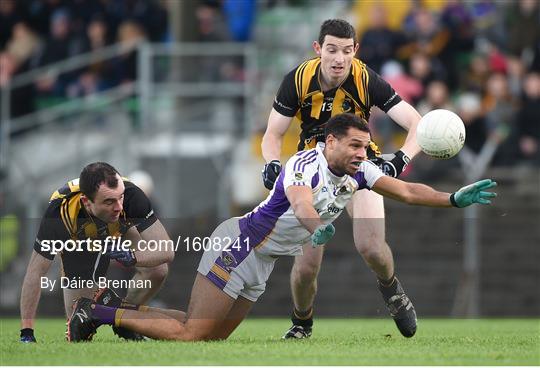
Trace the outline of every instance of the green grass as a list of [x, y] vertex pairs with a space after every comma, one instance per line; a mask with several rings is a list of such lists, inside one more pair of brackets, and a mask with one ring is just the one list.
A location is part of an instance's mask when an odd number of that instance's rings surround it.
[[289, 325], [286, 319], [247, 319], [227, 341], [199, 343], [166, 342], [150, 341], [139, 343], [121, 341], [113, 335], [109, 326], [102, 327], [91, 343], [68, 344], [64, 340], [64, 322], [60, 320], [39, 320], [36, 326], [38, 344], [22, 344], [18, 342], [19, 320], [0, 319], [0, 365], [238, 365], [540, 365], [540, 319], [483, 319], [477, 320], [421, 319], [416, 336], [410, 339], [402, 338], [390, 319], [317, 319], [313, 337], [303, 341], [281, 341], [280, 336]]

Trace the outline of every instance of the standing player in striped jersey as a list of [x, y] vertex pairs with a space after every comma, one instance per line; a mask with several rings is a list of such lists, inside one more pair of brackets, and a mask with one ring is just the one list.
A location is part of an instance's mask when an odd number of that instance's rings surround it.
[[135, 306], [131, 309], [106, 307], [84, 297], [78, 300], [68, 324], [69, 341], [87, 341], [102, 324], [126, 328], [155, 339], [190, 341], [226, 339], [243, 320], [253, 305], [263, 293], [277, 257], [303, 254], [302, 245], [309, 241], [315, 249], [325, 244], [335, 233], [332, 223], [341, 213], [358, 190], [371, 189], [383, 195], [411, 204], [441, 207], [463, 207], [476, 203], [489, 204], [494, 193], [482, 191], [497, 185], [488, 179], [463, 188], [454, 194], [439, 192], [425, 185], [406, 182], [384, 175], [380, 169], [366, 158], [370, 137], [367, 121], [351, 114], [340, 114], [330, 119], [325, 130], [325, 143], [320, 142], [314, 149], [298, 153], [288, 161], [266, 200], [251, 212], [240, 218], [232, 218], [220, 224], [210, 237], [210, 246], [203, 254], [196, 275], [187, 312]]
[[[166, 230], [154, 213], [150, 202], [142, 190], [128, 180], [121, 177], [115, 168], [106, 163], [98, 162], [87, 165], [83, 170], [79, 178], [71, 181], [52, 194], [48, 207], [42, 219], [22, 287], [20, 303], [21, 315], [21, 342], [36, 342], [34, 335], [34, 320], [41, 293], [41, 281], [46, 275], [55, 257], [55, 253], [50, 245], [45, 247], [46, 242], [54, 241], [64, 244], [68, 241], [100, 240], [102, 245], [106, 238], [113, 237], [129, 240], [134, 244], [141, 240], [148, 241], [170, 240]], [[170, 248], [154, 251], [133, 249], [129, 251], [117, 250], [103, 254], [99, 251], [94, 251], [85, 246], [79, 251], [64, 251], [60, 253], [62, 276], [70, 280], [68, 287], [62, 287], [63, 291], [66, 316], [71, 316], [73, 301], [81, 296], [92, 297], [98, 289], [97, 287], [78, 287], [90, 285], [105, 276], [111, 259], [114, 259], [126, 267], [133, 268], [135, 272], [133, 280], [149, 280], [152, 287], [128, 289], [127, 302], [139, 304], [148, 302], [159, 290], [168, 273], [168, 262], [172, 261], [175, 252]], [[143, 338], [123, 328], [114, 328], [114, 332], [121, 337], [132, 340], [139, 340]], [[107, 295], [103, 294], [96, 295], [96, 299], [107, 304], [113, 301], [111, 297], [116, 295], [110, 290]], [[118, 306], [124, 301], [115, 299]]]
[[[281, 170], [280, 156], [283, 137], [295, 117], [301, 124], [301, 132], [298, 150], [312, 147], [317, 142], [324, 140], [324, 126], [330, 117], [343, 112], [349, 112], [368, 120], [372, 106], [379, 107], [408, 132], [404, 145], [395, 154], [381, 155], [376, 145], [372, 143], [367, 157], [378, 165], [387, 176], [398, 177], [406, 167], [408, 162], [421, 151], [415, 140], [416, 127], [420, 119], [418, 112], [399, 97], [388, 83], [366, 65], [354, 56], [358, 49], [354, 28], [344, 20], [335, 19], [325, 21], [321, 27], [318, 41], [313, 41], [313, 47], [318, 57], [306, 61], [286, 75], [276, 96], [268, 121], [268, 125], [262, 141], [262, 154], [267, 163], [262, 171], [265, 188], [271, 189]], [[380, 292], [389, 311], [401, 333], [408, 338], [416, 333], [416, 315], [414, 307], [395, 275], [393, 255], [385, 239], [384, 212], [382, 196], [367, 190], [361, 190], [356, 193], [348, 209], [353, 221], [353, 233], [356, 249], [376, 275]], [[291, 284], [294, 306], [292, 314], [292, 325], [283, 338], [307, 338], [312, 334], [314, 300], [317, 289], [317, 279], [323, 256], [323, 248], [312, 249], [308, 247], [302, 256], [296, 257], [291, 274]]]

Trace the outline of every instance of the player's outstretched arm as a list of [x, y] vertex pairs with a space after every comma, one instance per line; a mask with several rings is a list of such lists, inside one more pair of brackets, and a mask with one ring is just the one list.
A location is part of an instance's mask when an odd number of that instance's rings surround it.
[[289, 186], [286, 190], [286, 195], [293, 209], [295, 216], [299, 221], [312, 235], [323, 223], [313, 205], [313, 195], [310, 187], [306, 186]]
[[293, 118], [282, 115], [272, 108], [268, 121], [268, 125], [262, 140], [261, 146], [263, 158], [265, 159], [266, 163], [262, 171], [262, 175], [263, 183], [267, 189], [271, 190], [281, 170], [280, 156], [283, 138]]
[[20, 301], [21, 323], [21, 342], [35, 342], [34, 332], [33, 332], [35, 316], [41, 293], [40, 281], [42, 277], [46, 275], [52, 263], [52, 261], [44, 257], [35, 251], [33, 251], [31, 256], [23, 282]]
[[395, 199], [411, 205], [421, 205], [435, 207], [466, 207], [475, 203], [482, 204], [491, 204], [490, 198], [495, 198], [496, 193], [487, 191], [498, 184], [490, 179], [485, 179], [464, 187], [453, 193], [440, 192], [426, 185], [417, 183], [408, 183], [388, 176], [384, 176], [376, 181], [372, 189], [381, 195]]
[[293, 209], [295, 215], [301, 224], [312, 234], [311, 238], [312, 246], [315, 247], [322, 246], [328, 242], [333, 236], [335, 232], [335, 227], [331, 224], [324, 224], [321, 220], [319, 215], [313, 205], [313, 196], [310, 188], [306, 186], [289, 186], [286, 191], [286, 195]]

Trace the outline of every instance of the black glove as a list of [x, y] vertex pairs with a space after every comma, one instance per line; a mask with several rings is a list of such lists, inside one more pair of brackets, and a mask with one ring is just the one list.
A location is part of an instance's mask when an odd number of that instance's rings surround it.
[[131, 249], [127, 251], [115, 249], [113, 248], [104, 253], [105, 255], [110, 257], [110, 258], [115, 260], [123, 265], [127, 267], [131, 267], [137, 263], [137, 259], [136, 259], [134, 250], [132, 249]]
[[405, 170], [411, 159], [402, 151], [400, 150], [395, 153], [391, 154], [383, 154], [379, 157], [370, 160], [377, 165], [385, 175], [390, 176], [396, 178]]
[[35, 343], [36, 341], [36, 339], [34, 335], [34, 330], [30, 328], [25, 328], [20, 330], [20, 342], [27, 343]]
[[262, 173], [262, 177], [264, 186], [269, 190], [273, 189], [274, 184], [279, 175], [281, 171], [281, 164], [279, 160], [273, 160], [269, 163], [265, 164]]

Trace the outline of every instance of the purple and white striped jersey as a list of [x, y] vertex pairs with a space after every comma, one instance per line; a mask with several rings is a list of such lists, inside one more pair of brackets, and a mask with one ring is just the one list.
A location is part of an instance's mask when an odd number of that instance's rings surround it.
[[312, 190], [314, 207], [325, 224], [333, 222], [342, 212], [354, 193], [361, 189], [370, 189], [378, 179], [384, 175], [377, 166], [369, 161], [362, 162], [357, 173], [353, 176], [345, 175], [340, 177], [333, 174], [329, 169], [326, 159], [323, 154], [324, 143], [318, 143], [314, 149], [299, 152], [289, 159], [279, 176], [274, 187], [265, 200], [251, 212], [242, 217], [239, 222], [242, 235], [249, 238], [250, 246], [256, 248], [258, 252], [270, 255], [295, 255], [302, 254], [302, 247], [310, 238], [310, 234], [295, 216], [292, 208], [285, 194], [286, 189], [290, 186], [309, 186]]

